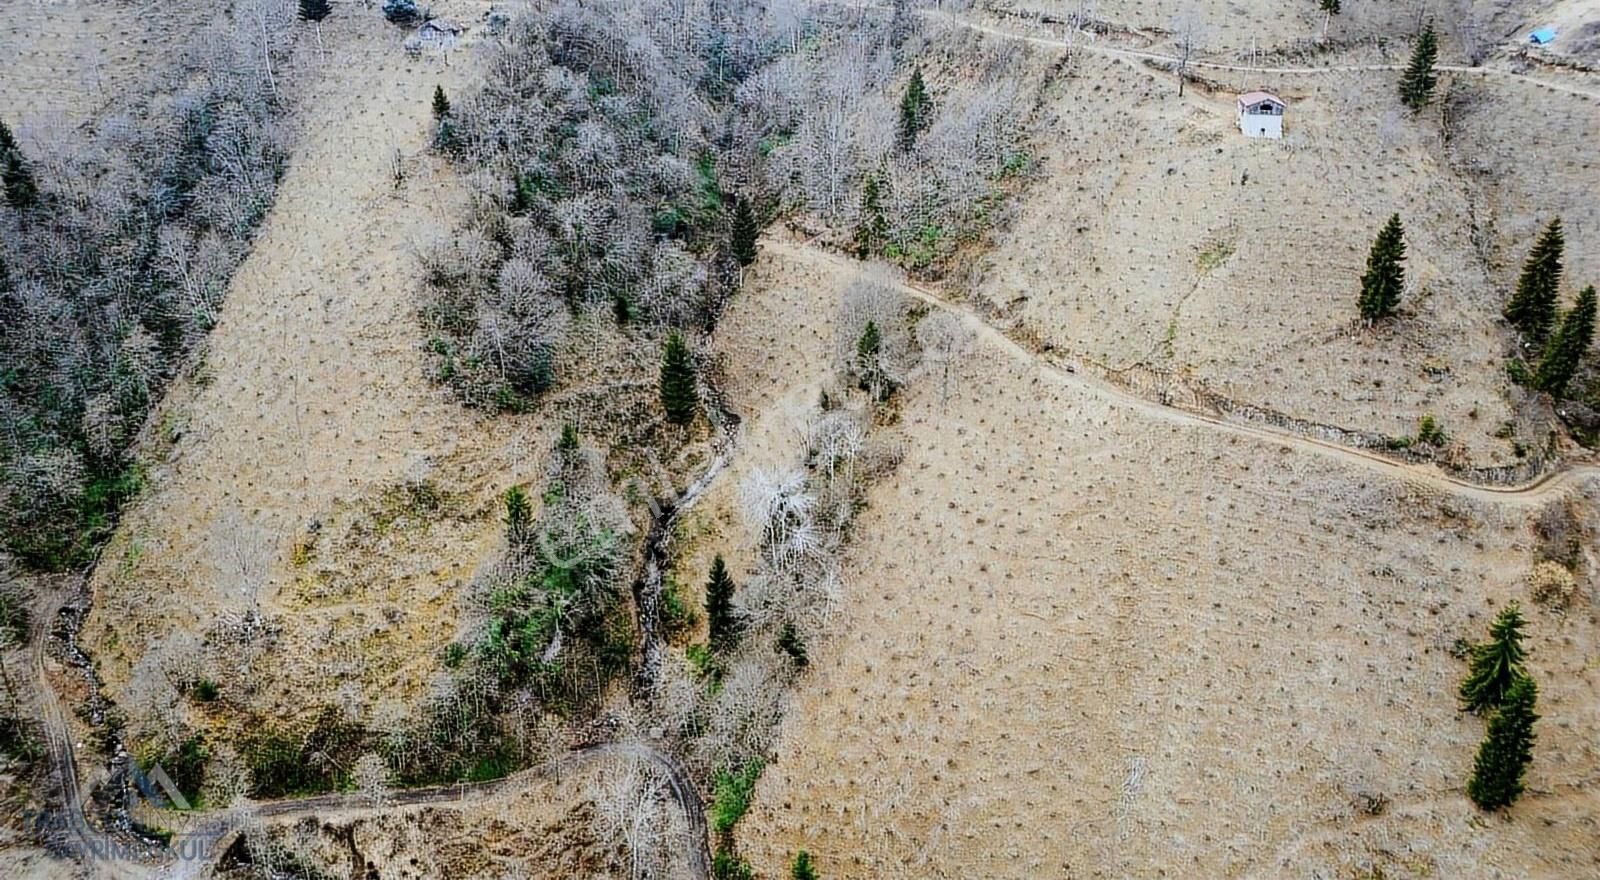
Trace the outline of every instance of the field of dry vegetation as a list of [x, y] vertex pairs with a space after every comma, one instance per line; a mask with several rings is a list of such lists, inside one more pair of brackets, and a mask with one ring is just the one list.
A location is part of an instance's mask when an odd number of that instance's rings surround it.
[[[0, 71], [0, 242], [0, 811], [0, 873], [11, 876], [794, 878], [1093, 877], [1600, 877], [1600, 468], [1600, 357], [1586, 349], [1561, 395], [1520, 374], [1551, 358], [1503, 314], [1541, 229], [1564, 221], [1560, 314], [1581, 314], [1580, 289], [1600, 281], [1600, 37], [1583, 30], [1595, 4], [1449, 0], [1417, 5], [1115, 0], [482, 2], [323, 4], [288, 0], [134, 5], [11, 3]], [[1466, 791], [1485, 732], [1513, 713], [1464, 711], [1457, 692], [1493, 622], [1515, 606], [1540, 716], [1520, 799], [1492, 810]], [[1405, 224], [1405, 285], [1395, 314], [1368, 321], [1357, 308], [1375, 234], [1394, 213]], [[1426, 21], [1438, 24], [1440, 79], [1426, 108], [1407, 110], [1396, 86]], [[1289, 106], [1282, 141], [1241, 137], [1235, 99], [1268, 88]], [[132, 860], [83, 859], [83, 844], [111, 840], [139, 851]], [[159, 766], [189, 808], [148, 795]], [[1563, 39], [1530, 51], [1524, 32], [1551, 21]], [[217, 847], [200, 861], [180, 856], [196, 834]], [[1181, 96], [1174, 57], [1192, 50]]]

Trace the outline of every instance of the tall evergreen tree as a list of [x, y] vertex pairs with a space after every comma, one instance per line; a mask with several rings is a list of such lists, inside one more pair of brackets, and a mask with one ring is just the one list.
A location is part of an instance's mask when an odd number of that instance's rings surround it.
[[901, 102], [897, 142], [901, 151], [910, 150], [919, 134], [926, 128], [931, 119], [931, 102], [920, 68], [915, 68]]
[[673, 332], [668, 337], [664, 351], [660, 376], [660, 398], [668, 419], [675, 424], [686, 425], [693, 421], [698, 403], [695, 381], [695, 370], [687, 344], [681, 333]]
[[1596, 318], [1596, 288], [1591, 284], [1583, 290], [1576, 304], [1562, 319], [1556, 332], [1550, 339], [1535, 374], [1534, 385], [1558, 398], [1564, 396], [1568, 384], [1577, 371], [1592, 341]]
[[1362, 277], [1362, 290], [1359, 302], [1361, 316], [1369, 322], [1374, 322], [1393, 314], [1398, 305], [1404, 284], [1404, 269], [1401, 263], [1405, 258], [1404, 234], [1399, 215], [1395, 213], [1387, 222], [1377, 236], [1369, 254], [1366, 271]]
[[727, 570], [723, 557], [719, 554], [714, 558], [706, 588], [705, 606], [707, 614], [710, 644], [713, 650], [720, 652], [730, 649], [737, 643], [738, 627], [732, 603], [735, 585]]
[[883, 371], [881, 361], [881, 351], [882, 345], [881, 334], [874, 320], [869, 320], [857, 342], [856, 365], [859, 375], [860, 387], [864, 390], [869, 390], [879, 385], [883, 379]]
[[757, 256], [757, 241], [760, 231], [760, 227], [754, 212], [748, 201], [741, 197], [736, 202], [731, 231], [731, 249], [734, 257], [740, 266], [747, 266], [754, 262]]
[[298, 8], [299, 16], [302, 20], [319, 23], [331, 14], [332, 8], [329, 0], [299, 0]]
[[1504, 704], [1490, 719], [1485, 736], [1475, 759], [1473, 775], [1466, 788], [1469, 796], [1481, 809], [1492, 810], [1510, 806], [1524, 790], [1523, 779], [1526, 769], [1532, 758], [1532, 748], [1536, 738], [1533, 728], [1539, 717], [1536, 713], [1537, 687], [1528, 675], [1519, 675], [1507, 691]]
[[888, 225], [881, 205], [880, 182], [877, 173], [868, 175], [864, 185], [860, 209], [854, 236], [854, 243], [858, 259], [867, 259], [877, 253], [887, 235]]
[[807, 851], [802, 849], [797, 852], [791, 866], [790, 875], [790, 880], [817, 880], [818, 876], [811, 855]]
[[521, 486], [513, 486], [506, 491], [504, 498], [506, 511], [505, 522], [509, 542], [515, 546], [524, 546], [532, 534], [532, 510], [526, 491]]
[[1431, 20], [1425, 26], [1416, 43], [1409, 63], [1401, 78], [1399, 90], [1402, 102], [1414, 111], [1418, 111], [1430, 103], [1433, 91], [1437, 84], [1437, 75], [1434, 68], [1437, 57], [1437, 40]]
[[38, 202], [38, 189], [31, 170], [10, 129], [0, 120], [0, 186], [4, 189], [5, 202], [19, 210], [31, 207]]
[[436, 89], [433, 95], [432, 102], [432, 112], [435, 120], [442, 121], [451, 114], [451, 105], [441, 85], [436, 85]]
[[1555, 323], [1564, 249], [1564, 236], [1561, 220], [1557, 216], [1544, 230], [1531, 250], [1525, 263], [1514, 294], [1507, 304], [1504, 314], [1508, 321], [1533, 340], [1543, 342]]
[[1459, 696], [1466, 708], [1475, 713], [1500, 706], [1514, 681], [1523, 674], [1524, 649], [1521, 644], [1521, 631], [1525, 623], [1517, 604], [1513, 602], [1501, 611], [1490, 628], [1490, 641], [1474, 647], [1469, 675], [1460, 685]]

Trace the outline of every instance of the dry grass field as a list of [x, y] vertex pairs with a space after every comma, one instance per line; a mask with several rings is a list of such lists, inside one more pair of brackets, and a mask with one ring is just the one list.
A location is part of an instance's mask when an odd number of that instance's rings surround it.
[[[1427, 126], [1389, 111], [1390, 77], [1355, 73], [1248, 81], [1176, 98], [1174, 82], [1120, 61], [1088, 57], [1064, 94], [1055, 99], [1042, 172], [1051, 184], [1030, 191], [1020, 218], [989, 260], [976, 293], [1064, 352], [1087, 355], [1119, 368], [1139, 362], [1192, 374], [1218, 391], [1314, 421], [1398, 435], [1410, 434], [1423, 414], [1431, 412], [1479, 458], [1510, 450], [1490, 435], [1508, 416], [1502, 355], [1509, 341], [1499, 318], [1501, 295], [1479, 262], [1469, 224], [1473, 203], [1438, 152]], [[1392, 212], [1400, 212], [1408, 233], [1408, 290], [1402, 321], [1373, 333], [1360, 327], [1355, 298], [1372, 234]], [[1237, 134], [1232, 107], [1237, 88], [1273, 87], [1291, 104], [1287, 135], [1282, 143], [1246, 139]]]
[[[931, 373], [912, 377], [885, 426], [906, 453], [851, 526], [842, 600], [786, 703], [778, 744], [736, 836], [762, 878], [782, 878], [796, 849], [811, 851], [824, 878], [1600, 878], [1599, 481], [1579, 482], [1570, 499], [1583, 540], [1575, 600], [1563, 610], [1534, 602], [1527, 585], [1546, 501], [1467, 499], [1308, 447], [1172, 419], [1036, 358], [1170, 369], [1227, 396], [1309, 421], [1402, 437], [1433, 414], [1461, 457], [1481, 466], [1517, 460], [1502, 425], [1542, 432], [1552, 417], [1505, 377], [1513, 339], [1499, 313], [1529, 245], [1552, 214], [1566, 220], [1569, 288], [1600, 280], [1600, 101], [1504, 77], [1446, 74], [1437, 105], [1415, 118], [1399, 111], [1391, 70], [1249, 73], [1202, 68], [1181, 99], [1172, 75], [1126, 55], [1085, 52], [1040, 97], [1032, 172], [993, 237], [943, 292], [1022, 345], [979, 344], [956, 367], [948, 397]], [[193, 372], [175, 386], [144, 432], [147, 484], [100, 557], [84, 639], [113, 702], [137, 708], [153, 654], [259, 609], [273, 626], [265, 663], [242, 656], [221, 710], [194, 709], [222, 742], [245, 714], [289, 721], [337, 704], [357, 721], [426, 693], [460, 627], [462, 589], [503, 543], [502, 492], [539, 481], [564, 411], [494, 416], [467, 409], [431, 379], [416, 312], [422, 253], [459, 224], [467, 187], [429, 147], [433, 86], [464, 95], [484, 74], [474, 51], [404, 56], [400, 31], [366, 8], [326, 22], [328, 52], [299, 73], [293, 161]], [[740, 580], [755, 567], [761, 540], [740, 516], [740, 488], [755, 471], [792, 466], [832, 378], [839, 291], [869, 270], [775, 227], [710, 342], [740, 431], [734, 459], [680, 526], [673, 576], [696, 608], [715, 552]], [[372, 877], [630, 876], [624, 853], [593, 832], [592, 770], [484, 803], [333, 817], [279, 835], [334, 876], [354, 876], [358, 849]], [[11, 1], [0, 50], [16, 61], [0, 90], [27, 141], [72, 125], [149, 72], [140, 47], [189, 13]], [[1172, 18], [1191, 10], [1207, 23], [1207, 59], [1353, 67], [1403, 62], [1406, 49], [1374, 40], [1411, 31], [1417, 9], [1349, 0], [1326, 52], [1304, 45], [1324, 24], [1313, 3], [1101, 0], [1091, 15], [1116, 26], [1097, 46], [1167, 52]], [[1461, 651], [1509, 601], [1522, 603], [1542, 719], [1526, 797], [1505, 813], [1480, 813], [1462, 793], [1485, 722], [1458, 709]], [[1408, 287], [1399, 319], [1372, 330], [1357, 323], [1359, 280], [1376, 229], [1394, 211], [1407, 225]], [[1593, 0], [1565, 0], [1520, 10], [1498, 1], [1471, 7], [1504, 65], [1527, 22], [1591, 16]], [[1283, 141], [1245, 140], [1234, 125], [1236, 93], [1274, 89], [1290, 107]], [[1019, 0], [951, 14], [1022, 34], [1060, 35], [1017, 14], [1067, 15], [1075, 2]], [[477, 24], [487, 2], [440, 0], [434, 12]], [[1600, 93], [1593, 73], [1537, 68], [1549, 81]], [[648, 372], [654, 353], [631, 352], [617, 374]], [[1443, 60], [1461, 64], [1468, 52], [1447, 29]]]
[[5, 24], [0, 30], [0, 56], [6, 59], [6, 73], [0, 77], [0, 106], [4, 106], [9, 123], [24, 131], [66, 130], [87, 120], [93, 113], [127, 96], [148, 92], [149, 78], [164, 67], [163, 48], [173, 46], [172, 33], [204, 26], [216, 13], [209, 4], [180, 2], [131, 4], [117, 0], [8, 0], [0, 5]]
[[[458, 182], [424, 151], [431, 127], [428, 100], [436, 83], [458, 92], [478, 75], [468, 56], [407, 58], [398, 50], [402, 33], [374, 15], [331, 18], [324, 39], [338, 51], [310, 76], [296, 158], [281, 186], [277, 203], [231, 286], [222, 320], [210, 337], [196, 379], [175, 390], [149, 430], [162, 455], [150, 474], [151, 488], [128, 513], [97, 574], [98, 603], [86, 630], [112, 695], [123, 693], [135, 665], [155, 644], [177, 632], [205, 633], [223, 615], [247, 612], [246, 591], [255, 587], [264, 611], [284, 627], [252, 693], [233, 696], [279, 718], [312, 711], [335, 694], [355, 707], [416, 692], [436, 667], [438, 651], [455, 636], [454, 596], [501, 534], [495, 499], [508, 486], [537, 476], [550, 443], [539, 418], [488, 419], [468, 412], [428, 380], [414, 311], [421, 248], [450, 230], [459, 205]], [[414, 509], [408, 485], [426, 485], [441, 494], [446, 515]], [[397, 189], [392, 176], [396, 154], [402, 155], [408, 179]], [[465, 20], [481, 14], [477, 3], [450, 4]]]
[[[1592, 842], [1600, 680], [1596, 621], [1587, 606], [1567, 616], [1534, 610], [1529, 646], [1547, 707], [1529, 798], [1506, 818], [1480, 819], [1460, 792], [1483, 722], [1456, 712], [1454, 689], [1465, 667], [1449, 653], [1456, 638], [1477, 638], [1498, 606], [1525, 597], [1530, 509], [1479, 507], [1331, 465], [1317, 456], [1157, 423], [988, 348], [973, 356], [947, 406], [925, 382], [905, 402], [906, 462], [873, 496], [859, 525], [840, 628], [791, 702], [784, 744], [763, 779], [741, 842], [765, 877], [798, 847], [818, 854], [825, 877], [1377, 876], [1584, 876], [1596, 868]], [[826, 292], [816, 295], [817, 321], [829, 308]]]

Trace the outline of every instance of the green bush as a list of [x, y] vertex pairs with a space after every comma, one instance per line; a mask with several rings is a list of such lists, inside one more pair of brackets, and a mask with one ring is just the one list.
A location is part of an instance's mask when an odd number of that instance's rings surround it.
[[712, 870], [713, 880], [753, 880], [755, 875], [752, 868], [747, 861], [727, 848], [718, 849], [713, 859]]
[[720, 836], [728, 835], [749, 808], [751, 793], [765, 766], [765, 762], [760, 759], [752, 759], [735, 773], [725, 769], [718, 771], [715, 777], [712, 810], [712, 829]]

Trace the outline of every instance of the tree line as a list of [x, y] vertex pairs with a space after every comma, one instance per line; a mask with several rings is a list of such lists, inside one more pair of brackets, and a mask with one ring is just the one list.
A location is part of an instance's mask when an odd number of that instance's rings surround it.
[[[1509, 368], [1513, 378], [1559, 399], [1568, 394], [1570, 384], [1583, 367], [1592, 343], [1596, 319], [1596, 288], [1592, 285], [1585, 286], [1571, 308], [1562, 313], [1559, 308], [1564, 236], [1559, 217], [1548, 223], [1528, 255], [1515, 288], [1504, 309], [1505, 320], [1521, 334], [1523, 349], [1537, 354], [1535, 365], [1531, 371], [1517, 360]], [[1370, 249], [1358, 303], [1361, 316], [1369, 325], [1396, 315], [1404, 289], [1406, 249], [1403, 226], [1397, 213], [1382, 226]]]
[[127, 450], [161, 395], [214, 322], [226, 285], [272, 200], [287, 149], [287, 137], [278, 120], [284, 106], [272, 76], [292, 48], [292, 6], [267, 0], [251, 0], [174, 51], [163, 94], [128, 99], [100, 115], [70, 141], [43, 142], [36, 157], [8, 121], [0, 119], [0, 335], [0, 526], [7, 549], [29, 565], [54, 570], [82, 562], [141, 480]]

